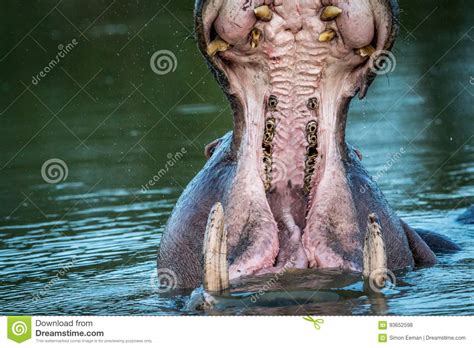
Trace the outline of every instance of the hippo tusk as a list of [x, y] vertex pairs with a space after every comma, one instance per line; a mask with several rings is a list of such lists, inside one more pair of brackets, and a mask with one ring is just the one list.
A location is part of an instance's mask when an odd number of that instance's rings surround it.
[[372, 281], [374, 285], [380, 288], [383, 288], [387, 279], [386, 273], [387, 269], [387, 259], [385, 245], [382, 234], [382, 230], [376, 213], [369, 214], [363, 254], [364, 260], [363, 276], [367, 280]]
[[258, 47], [259, 44], [261, 39], [262, 33], [259, 29], [254, 28], [251, 33], [251, 47], [254, 48]]
[[209, 43], [207, 47], [207, 54], [212, 57], [214, 56], [219, 52], [223, 52], [227, 51], [230, 47], [230, 44], [223, 40], [219, 38], [216, 38], [216, 39]]
[[332, 40], [333, 40], [336, 35], [336, 33], [334, 30], [330, 29], [325, 31], [320, 34], [318, 40], [321, 42], [328, 42]]
[[212, 208], [208, 219], [205, 233], [203, 251], [204, 261], [203, 286], [205, 291], [214, 292], [219, 292], [229, 288], [229, 278], [227, 256], [227, 233], [224, 222], [224, 211], [221, 203], [217, 202]]
[[320, 19], [323, 21], [331, 21], [338, 17], [342, 12], [342, 9], [338, 8], [340, 7], [332, 6], [329, 6], [325, 7], [321, 14]]
[[375, 49], [373, 46], [369, 45], [364, 47], [363, 47], [356, 50], [356, 53], [362, 57], [365, 57], [370, 56], [377, 51]]
[[263, 21], [269, 21], [272, 19], [273, 15], [272, 11], [269, 6], [265, 5], [261, 6], [260, 6], [254, 9], [255, 16], [259, 19]]

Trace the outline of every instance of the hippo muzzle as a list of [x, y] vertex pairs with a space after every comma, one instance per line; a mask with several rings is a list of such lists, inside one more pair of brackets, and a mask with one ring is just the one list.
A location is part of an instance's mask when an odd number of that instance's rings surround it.
[[169, 221], [161, 242], [158, 263], [160, 268], [168, 268], [176, 272], [179, 287], [193, 288], [201, 283], [204, 269], [212, 259], [206, 257], [206, 227], [211, 209], [218, 203], [222, 212], [224, 233], [213, 239], [225, 244], [225, 260], [214, 267], [215, 272], [228, 272], [230, 280], [249, 275], [273, 272], [288, 268], [336, 268], [362, 272], [364, 265], [364, 245], [369, 225], [376, 223], [383, 239], [386, 264], [391, 270], [436, 262], [435, 256], [415, 231], [410, 228], [393, 212], [375, 183], [361, 165], [361, 155], [347, 144], [345, 138], [346, 119], [351, 99], [358, 94], [362, 99], [377, 73], [377, 60], [392, 47], [397, 30], [398, 7], [395, 1], [381, 0], [273, 0], [198, 0], [195, 9], [196, 33], [199, 47], [232, 106], [234, 130], [206, 147], [208, 162], [183, 192]]

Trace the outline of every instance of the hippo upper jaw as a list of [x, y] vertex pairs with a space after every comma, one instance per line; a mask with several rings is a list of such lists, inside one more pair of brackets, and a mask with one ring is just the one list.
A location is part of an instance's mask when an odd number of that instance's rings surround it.
[[359, 221], [366, 222], [367, 216], [359, 217], [345, 166], [350, 159], [351, 153], [345, 142], [345, 128], [348, 106], [353, 96], [358, 92], [363, 96], [376, 73], [371, 68], [378, 52], [391, 47], [395, 34], [397, 9], [395, 3], [382, 0], [342, 1], [244, 1], [208, 0], [198, 2], [196, 8], [196, 30], [200, 48], [213, 69], [221, 86], [231, 101], [234, 114], [234, 131], [232, 141], [232, 150], [237, 158], [235, 172], [228, 193], [222, 198], [225, 207], [232, 278], [292, 263], [297, 267], [338, 267], [360, 270], [362, 266], [362, 246], [365, 230]]

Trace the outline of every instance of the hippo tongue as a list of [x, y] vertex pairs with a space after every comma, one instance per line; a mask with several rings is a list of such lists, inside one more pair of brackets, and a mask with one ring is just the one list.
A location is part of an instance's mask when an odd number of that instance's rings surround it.
[[[234, 114], [234, 130], [232, 148], [237, 161], [232, 187], [223, 202], [227, 228], [231, 279], [293, 262], [295, 267], [340, 266], [359, 269], [361, 265], [350, 264], [331, 252], [327, 246], [336, 226], [341, 227], [337, 238], [344, 236], [352, 242], [341, 247], [348, 252], [362, 249], [364, 231], [359, 231], [354, 207], [343, 164], [349, 153], [345, 141], [345, 125], [349, 101], [360, 90], [362, 96], [375, 75], [371, 68], [378, 51], [391, 47], [394, 34], [393, 10], [386, 0], [335, 1], [291, 1], [197, 0], [196, 26], [200, 47], [216, 74], [220, 83], [231, 102]], [[357, 255], [362, 263], [362, 252]]]

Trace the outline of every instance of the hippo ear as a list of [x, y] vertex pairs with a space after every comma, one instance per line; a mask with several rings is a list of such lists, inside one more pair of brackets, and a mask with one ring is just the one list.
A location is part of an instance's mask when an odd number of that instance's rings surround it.
[[360, 71], [359, 80], [359, 98], [363, 100], [369, 87], [377, 75], [384, 73], [393, 71], [396, 64], [394, 55], [390, 51], [393, 46], [396, 37], [398, 33], [399, 25], [399, 8], [396, 0], [370, 0], [373, 8], [376, 28], [376, 35], [373, 42], [373, 47], [367, 47], [368, 52], [361, 52], [370, 56]]

